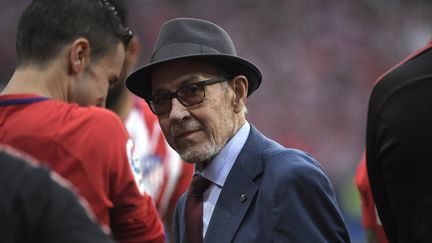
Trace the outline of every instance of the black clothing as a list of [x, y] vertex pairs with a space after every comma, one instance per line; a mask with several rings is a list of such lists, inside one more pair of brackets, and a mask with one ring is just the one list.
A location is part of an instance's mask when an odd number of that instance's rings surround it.
[[13, 155], [4, 148], [0, 148], [0, 242], [5, 243], [30, 243], [34, 242], [49, 243], [55, 243], [104, 242], [113, 242], [89, 216], [87, 212], [79, 202], [77, 196], [70, 190], [59, 180], [55, 179], [52, 173], [47, 169], [42, 167], [38, 167], [28, 163], [29, 159]]
[[376, 204], [378, 213], [390, 242], [432, 242], [432, 156], [430, 152], [432, 152], [432, 54], [431, 43], [423, 49], [412, 56], [382, 77], [376, 84], [370, 97], [367, 124], [366, 143], [366, 163], [372, 191]]

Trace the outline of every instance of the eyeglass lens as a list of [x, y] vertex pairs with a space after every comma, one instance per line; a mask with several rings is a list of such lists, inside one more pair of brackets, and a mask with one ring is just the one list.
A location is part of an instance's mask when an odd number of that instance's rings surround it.
[[197, 83], [185, 86], [179, 89], [175, 93], [155, 95], [150, 103], [150, 107], [155, 114], [162, 114], [170, 111], [172, 107], [172, 99], [177, 98], [182, 105], [187, 106], [192, 106], [201, 103], [204, 99], [205, 95], [205, 91], [203, 83], [199, 82], [201, 83]]

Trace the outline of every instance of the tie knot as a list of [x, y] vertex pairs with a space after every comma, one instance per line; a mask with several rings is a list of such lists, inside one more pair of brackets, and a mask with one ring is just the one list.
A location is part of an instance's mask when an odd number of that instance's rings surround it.
[[203, 193], [211, 182], [204, 177], [199, 174], [195, 174], [193, 178], [191, 183], [189, 187], [188, 194], [190, 196], [197, 197], [201, 197]]

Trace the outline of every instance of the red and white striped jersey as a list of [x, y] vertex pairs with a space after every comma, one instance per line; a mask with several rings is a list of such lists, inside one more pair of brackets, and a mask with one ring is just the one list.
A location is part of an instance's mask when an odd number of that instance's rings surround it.
[[159, 214], [163, 217], [168, 210], [173, 210], [177, 200], [188, 187], [192, 177], [194, 165], [183, 162], [177, 152], [172, 149], [166, 141], [158, 122], [157, 117], [153, 114], [148, 106], [143, 100], [135, 99], [134, 107], [128, 115], [124, 123], [135, 146], [135, 155], [139, 160], [143, 179], [143, 183], [140, 183], [140, 189], [150, 195], [153, 199], [159, 211]]

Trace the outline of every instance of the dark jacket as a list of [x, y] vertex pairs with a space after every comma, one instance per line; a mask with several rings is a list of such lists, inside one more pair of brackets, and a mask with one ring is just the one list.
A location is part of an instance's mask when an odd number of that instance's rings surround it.
[[48, 169], [35, 166], [27, 162], [31, 158], [18, 157], [15, 151], [6, 148], [0, 147], [0, 242], [5, 243], [33, 243], [31, 242], [56, 243], [113, 242], [90, 217], [74, 193], [65, 186], [60, 180], [56, 180]]
[[409, 57], [382, 77], [376, 84], [370, 97], [368, 115], [366, 141], [366, 163], [372, 191], [375, 200], [378, 213], [390, 242], [432, 242], [432, 164], [431, 159], [432, 141], [432, 45], [429, 44]]
[[[288, 149], [267, 138], [252, 126], [248, 138], [226, 180], [214, 210], [203, 242], [233, 243], [252, 242], [260, 243], [271, 242], [302, 242], [307, 243], [330, 242], [335, 243], [350, 242], [348, 232], [337, 203], [333, 189], [327, 177], [318, 163], [308, 155], [301, 151], [292, 149]], [[185, 194], [177, 203], [173, 226], [174, 236], [174, 243], [186, 243], [184, 239], [185, 235], [184, 219], [185, 207]], [[241, 195], [244, 195], [245, 200], [241, 200]]]

